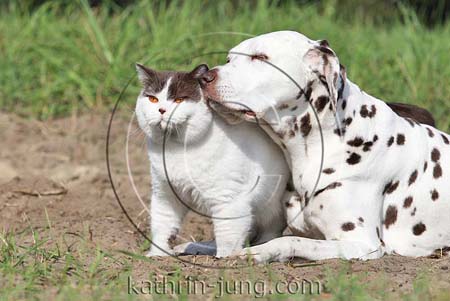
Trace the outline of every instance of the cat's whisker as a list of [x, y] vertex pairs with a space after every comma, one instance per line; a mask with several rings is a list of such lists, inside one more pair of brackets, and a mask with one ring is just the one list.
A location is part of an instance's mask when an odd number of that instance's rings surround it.
[[145, 135], [143, 135], [142, 138], [142, 140], [140, 148], [143, 149], [144, 149], [144, 147], [146, 144], [147, 140]]
[[131, 133], [129, 135], [130, 137], [137, 136], [139, 137], [139, 135], [144, 134], [145, 134], [140, 127], [136, 127], [138, 128], [133, 129]]
[[181, 135], [180, 131], [177, 126], [178, 125], [174, 125], [175, 130], [178, 138], [181, 139]]
[[125, 106], [125, 110], [126, 109], [130, 112], [134, 114], [136, 113], [135, 108], [130, 108], [128, 104], [125, 104], [124, 108]]

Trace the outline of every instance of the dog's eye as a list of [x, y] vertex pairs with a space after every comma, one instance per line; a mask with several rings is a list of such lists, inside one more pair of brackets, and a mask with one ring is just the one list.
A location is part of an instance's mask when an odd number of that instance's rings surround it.
[[180, 103], [184, 101], [186, 97], [177, 97], [179, 98], [175, 98], [174, 101], [176, 103]]
[[158, 102], [158, 98], [157, 98], [154, 96], [150, 95], [146, 95], [151, 103], [156, 103]]
[[251, 60], [259, 60], [263, 61], [268, 60], [268, 56], [264, 54], [255, 54], [251, 56]]

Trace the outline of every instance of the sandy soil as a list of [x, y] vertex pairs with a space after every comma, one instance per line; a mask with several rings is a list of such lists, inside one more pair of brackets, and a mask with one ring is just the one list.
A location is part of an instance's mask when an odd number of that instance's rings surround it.
[[[123, 250], [143, 254], [142, 247], [144, 239], [129, 222], [121, 210], [113, 194], [107, 173], [105, 155], [106, 135], [109, 113], [98, 113], [43, 122], [23, 119], [14, 115], [0, 113], [0, 231], [12, 230], [19, 231], [31, 228], [38, 230], [47, 229], [50, 222], [53, 235], [74, 239], [78, 236], [88, 237], [92, 244], [111, 251]], [[215, 267], [230, 267], [246, 264], [235, 260], [218, 260], [207, 257], [183, 257], [184, 260], [203, 264], [210, 267], [203, 267], [181, 262], [174, 258], [160, 258], [150, 262], [133, 260], [134, 278], [144, 280], [150, 271], [159, 276], [169, 275], [180, 267], [183, 274], [213, 281], [224, 275], [233, 279], [246, 279], [251, 275], [252, 279], [264, 279], [273, 278], [289, 280], [294, 279], [323, 279], [331, 272], [342, 271], [346, 275], [358, 275], [369, 285], [380, 286], [389, 291], [410, 292], [414, 280], [418, 274], [426, 273], [431, 280], [432, 288], [450, 289], [449, 272], [450, 261], [448, 257], [423, 258], [415, 259], [396, 256], [387, 256], [381, 259], [368, 262], [352, 262], [345, 264], [339, 260], [330, 260], [309, 264], [301, 261], [288, 264], [279, 263], [251, 268], [228, 269], [224, 272]], [[148, 220], [146, 207], [140, 202], [131, 184], [126, 162], [126, 140], [130, 118], [131, 112], [116, 119], [113, 125], [111, 139], [111, 162], [113, 178], [119, 195], [126, 209], [141, 230], [147, 231]], [[132, 122], [128, 152], [131, 172], [136, 188], [144, 204], [149, 202], [149, 185], [148, 162], [142, 135]], [[201, 240], [212, 238], [211, 222], [190, 213], [176, 242], [194, 239]]]

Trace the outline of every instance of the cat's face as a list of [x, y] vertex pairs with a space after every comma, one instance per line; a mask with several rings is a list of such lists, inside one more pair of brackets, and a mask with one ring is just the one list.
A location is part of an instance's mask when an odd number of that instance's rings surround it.
[[165, 133], [168, 138], [180, 141], [188, 141], [198, 138], [208, 129], [212, 119], [212, 115], [204, 101], [202, 92], [197, 78], [209, 69], [206, 65], [200, 65], [190, 72], [158, 72], [144, 66], [137, 64], [136, 66], [139, 78], [143, 87], [137, 99], [136, 110], [136, 115], [141, 129], [151, 138], [157, 141], [161, 141]]

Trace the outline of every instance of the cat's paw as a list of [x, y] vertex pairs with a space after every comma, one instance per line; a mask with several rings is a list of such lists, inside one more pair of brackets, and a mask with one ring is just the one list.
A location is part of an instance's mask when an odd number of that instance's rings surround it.
[[148, 257], [165, 256], [169, 256], [173, 254], [173, 251], [171, 250], [165, 250], [163, 251], [157, 248], [151, 248], [150, 251], [147, 252], [145, 256]]
[[192, 242], [188, 242], [186, 243], [180, 244], [175, 246], [173, 249], [175, 255], [183, 255], [187, 254], [185, 252], [188, 247], [191, 243]]

